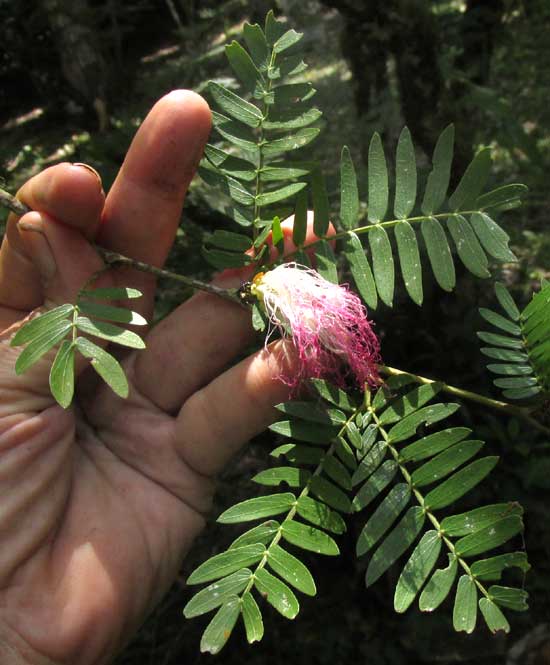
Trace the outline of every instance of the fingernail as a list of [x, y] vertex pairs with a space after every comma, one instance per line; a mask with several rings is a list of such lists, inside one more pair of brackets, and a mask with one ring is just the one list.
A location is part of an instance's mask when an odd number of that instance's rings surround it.
[[101, 188], [102, 186], [102, 182], [100, 174], [92, 167], [90, 165], [83, 163], [73, 163], [73, 166], [80, 167], [85, 169], [95, 175], [100, 185]]
[[43, 223], [38, 213], [30, 213], [26, 218], [18, 222], [18, 228], [23, 231], [20, 235], [29, 258], [33, 263], [44, 280], [49, 280], [55, 275], [57, 268], [51, 248], [45, 234]]

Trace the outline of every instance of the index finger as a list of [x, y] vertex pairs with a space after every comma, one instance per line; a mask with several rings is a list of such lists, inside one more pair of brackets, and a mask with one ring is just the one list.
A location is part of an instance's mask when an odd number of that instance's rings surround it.
[[[179, 222], [184, 198], [201, 156], [210, 131], [211, 119], [209, 107], [202, 97], [191, 91], [178, 90], [170, 93], [157, 102], [144, 121], [133, 140], [125, 160], [106, 200], [103, 217], [103, 223], [96, 241], [102, 246], [138, 260], [157, 266], [163, 265], [174, 239]], [[124, 278], [125, 284], [135, 286], [144, 292], [146, 310], [151, 308], [155, 281], [148, 275], [134, 272]]]

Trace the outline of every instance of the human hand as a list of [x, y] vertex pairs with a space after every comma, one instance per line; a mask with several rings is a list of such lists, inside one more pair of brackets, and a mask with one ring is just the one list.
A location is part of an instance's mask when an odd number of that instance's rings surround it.
[[[79, 367], [75, 406], [65, 411], [51, 397], [48, 384], [50, 356], [19, 377], [13, 367], [19, 351], [8, 344], [26, 316], [35, 308], [72, 302], [81, 286], [103, 263], [88, 241], [157, 266], [162, 265], [173, 243], [185, 194], [210, 131], [210, 112], [205, 102], [192, 92], [176, 91], [157, 102], [138, 132], [106, 201], [96, 174], [84, 167], [67, 164], [52, 166], [26, 183], [17, 196], [33, 210], [19, 220], [11, 216], [0, 254], [0, 352], [0, 533], [0, 663], [51, 665], [61, 663], [98, 664], [108, 662], [135, 631], [175, 578], [182, 558], [203, 526], [211, 501], [215, 475], [239, 448], [274, 419], [273, 405], [287, 398], [289, 389], [277, 379], [290, 357], [277, 346], [269, 353], [259, 352], [226, 369], [253, 339], [249, 313], [239, 306], [201, 292], [183, 304], [146, 336], [147, 350], [125, 356], [124, 365], [131, 386], [128, 400], [120, 400], [105, 385], [96, 383], [84, 364]], [[126, 270], [107, 275], [101, 285], [135, 286], [145, 294], [132, 308], [151, 316], [155, 285], [151, 276]], [[217, 277], [222, 286], [238, 286], [241, 277], [234, 272]]]

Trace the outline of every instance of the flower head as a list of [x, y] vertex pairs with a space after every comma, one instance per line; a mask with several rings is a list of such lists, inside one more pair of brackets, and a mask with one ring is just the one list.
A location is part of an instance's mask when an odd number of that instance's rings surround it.
[[326, 378], [343, 387], [351, 379], [362, 389], [366, 383], [372, 386], [379, 384], [377, 365], [380, 349], [378, 340], [367, 318], [367, 312], [359, 297], [346, 287], [329, 282], [315, 271], [294, 263], [285, 263], [266, 273], [259, 273], [254, 279], [250, 288], [251, 294], [257, 297], [273, 327], [279, 329], [283, 336], [291, 337], [299, 358], [299, 367], [294, 376], [282, 376], [283, 381], [295, 388], [306, 378]]

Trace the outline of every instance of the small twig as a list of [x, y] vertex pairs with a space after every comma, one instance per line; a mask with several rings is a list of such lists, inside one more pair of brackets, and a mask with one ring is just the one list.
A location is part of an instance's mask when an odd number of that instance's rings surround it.
[[471, 401], [498, 411], [504, 412], [522, 419], [536, 429], [550, 436], [550, 429], [544, 426], [531, 416], [527, 408], [521, 407], [505, 402], [495, 400], [477, 393], [449, 385], [442, 381], [419, 376], [415, 374], [387, 366], [380, 366], [379, 370], [382, 375], [389, 376], [399, 376], [404, 375], [409, 376], [418, 383], [427, 385], [437, 383], [442, 386], [442, 391], [455, 396], [461, 399]]
[[[245, 306], [238, 294], [238, 289], [225, 289], [197, 279], [155, 267], [149, 264], [130, 258], [119, 253], [108, 250], [92, 242], [93, 247], [103, 259], [108, 266], [115, 267], [123, 266], [130, 268], [182, 283], [191, 288], [204, 291], [230, 301]], [[29, 207], [4, 190], [0, 189], [0, 204], [19, 216], [26, 214], [32, 211]], [[26, 229], [36, 231], [31, 225], [23, 227]]]

